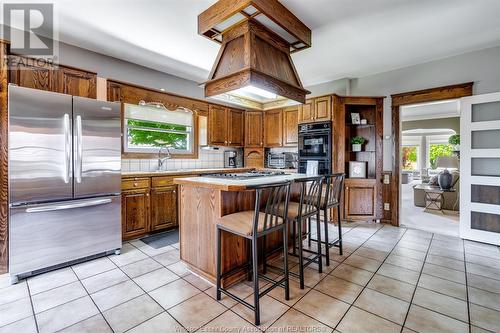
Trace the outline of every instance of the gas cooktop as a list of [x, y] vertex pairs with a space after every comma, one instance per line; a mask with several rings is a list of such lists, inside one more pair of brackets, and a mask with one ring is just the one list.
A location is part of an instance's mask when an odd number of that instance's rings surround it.
[[251, 172], [237, 173], [226, 173], [208, 174], [203, 176], [207, 177], [220, 178], [241, 179], [245, 179], [261, 177], [276, 176], [283, 175], [287, 175], [285, 172], [281, 171], [249, 171]]

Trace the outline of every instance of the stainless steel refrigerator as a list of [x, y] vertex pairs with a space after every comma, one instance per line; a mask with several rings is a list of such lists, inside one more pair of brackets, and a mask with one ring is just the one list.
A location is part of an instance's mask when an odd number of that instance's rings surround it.
[[18, 277], [34, 274], [107, 252], [118, 251], [121, 247], [121, 129], [120, 104], [9, 85], [8, 103], [9, 123], [9, 271], [12, 282], [16, 282]]

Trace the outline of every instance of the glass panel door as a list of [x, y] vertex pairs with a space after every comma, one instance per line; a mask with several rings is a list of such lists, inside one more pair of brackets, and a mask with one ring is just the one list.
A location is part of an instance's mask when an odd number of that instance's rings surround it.
[[460, 236], [463, 238], [491, 244], [500, 245], [500, 148], [499, 144], [500, 140], [500, 93], [491, 93], [493, 94], [477, 95], [461, 99], [461, 154], [460, 169], [461, 173], [460, 188]]

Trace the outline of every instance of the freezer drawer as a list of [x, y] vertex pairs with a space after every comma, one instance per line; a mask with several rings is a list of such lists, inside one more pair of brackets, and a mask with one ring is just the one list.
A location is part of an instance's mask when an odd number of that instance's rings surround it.
[[71, 199], [73, 195], [73, 176], [71, 155], [72, 151], [72, 96], [9, 85], [9, 139], [9, 165], [10, 199], [11, 203], [41, 202], [49, 200], [60, 200]]
[[12, 276], [20, 275], [96, 254], [121, 248], [121, 201], [120, 196], [113, 196], [79, 200], [73, 200], [55, 203], [34, 205], [12, 208], [10, 210], [9, 247], [9, 271]]

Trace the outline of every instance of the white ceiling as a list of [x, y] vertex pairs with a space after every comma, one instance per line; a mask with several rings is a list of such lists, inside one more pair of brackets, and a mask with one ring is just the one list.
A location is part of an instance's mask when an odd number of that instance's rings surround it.
[[402, 121], [410, 121], [419, 120], [434, 119], [456, 117], [460, 117], [460, 105], [459, 100], [447, 100], [435, 102], [418, 104], [409, 105], [401, 107], [400, 115]]
[[[500, 1], [496, 0], [282, 0], [284, 4], [313, 30], [313, 47], [292, 56], [303, 82], [307, 86], [347, 77], [360, 77], [463, 53], [474, 50], [500, 45]], [[199, 82], [206, 80], [220, 46], [197, 34], [197, 15], [210, 6], [215, 0], [53, 0], [59, 23], [59, 40]]]

